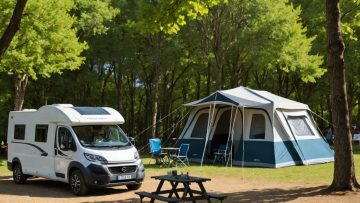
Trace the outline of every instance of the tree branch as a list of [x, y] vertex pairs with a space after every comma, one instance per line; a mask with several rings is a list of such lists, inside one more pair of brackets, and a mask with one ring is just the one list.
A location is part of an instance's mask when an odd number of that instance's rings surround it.
[[13, 12], [12, 16], [8, 25], [0, 40], [0, 60], [9, 46], [13, 38], [18, 30], [19, 30], [23, 12], [27, 2], [27, 0], [17, 0], [17, 2]]
[[348, 14], [352, 12], [357, 10], [360, 6], [360, 3], [357, 3], [355, 7], [344, 12], [341, 17], [341, 20]]

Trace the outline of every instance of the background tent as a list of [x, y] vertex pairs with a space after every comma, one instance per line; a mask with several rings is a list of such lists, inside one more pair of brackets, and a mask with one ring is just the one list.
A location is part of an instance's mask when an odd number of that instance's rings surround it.
[[190, 145], [188, 156], [191, 161], [204, 162], [208, 162], [212, 161], [214, 152], [218, 149], [220, 145], [225, 144], [231, 148], [231, 155], [228, 161], [236, 165], [270, 167], [274, 168], [293, 165], [305, 165], [319, 163], [329, 162], [334, 160], [332, 151], [320, 134], [312, 117], [308, 105], [284, 98], [265, 91], [254, 90], [244, 87], [239, 87], [233, 89], [218, 91], [202, 99], [187, 104], [185, 105], [193, 108], [185, 126], [178, 140], [177, 145], [184, 143], [189, 143]]

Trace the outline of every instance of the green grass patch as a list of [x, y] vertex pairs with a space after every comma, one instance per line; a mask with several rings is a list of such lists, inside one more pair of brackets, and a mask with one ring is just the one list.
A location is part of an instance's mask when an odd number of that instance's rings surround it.
[[[306, 166], [293, 166], [276, 169], [270, 168], [260, 168], [248, 167], [242, 168], [238, 166], [228, 167], [216, 165], [203, 165], [203, 167], [196, 163], [191, 163], [189, 167], [178, 167], [177, 172], [188, 172], [192, 175], [211, 178], [224, 177], [235, 178], [241, 180], [252, 180], [280, 182], [305, 184], [309, 183], [324, 184], [331, 184], [333, 177], [334, 163], [319, 164]], [[149, 165], [149, 161], [153, 158], [147, 155], [141, 155], [145, 167], [147, 176], [166, 174], [167, 171], [177, 169], [174, 167], [169, 168], [167, 167], [160, 167], [154, 163], [153, 159]], [[358, 180], [360, 180], [360, 152], [358, 145], [354, 147], [354, 156], [355, 168]]]
[[3, 158], [1, 158], [0, 161], [0, 176], [8, 176], [12, 175], [12, 172], [7, 169], [7, 160]]

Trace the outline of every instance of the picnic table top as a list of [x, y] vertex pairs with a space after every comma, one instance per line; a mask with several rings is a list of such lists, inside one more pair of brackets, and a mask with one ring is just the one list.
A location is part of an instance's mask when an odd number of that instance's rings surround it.
[[164, 180], [174, 182], [202, 182], [211, 181], [211, 179], [209, 178], [205, 178], [190, 176], [186, 177], [185, 175], [179, 175], [173, 176], [165, 175], [161, 175], [159, 176], [151, 176], [151, 178], [158, 180]]

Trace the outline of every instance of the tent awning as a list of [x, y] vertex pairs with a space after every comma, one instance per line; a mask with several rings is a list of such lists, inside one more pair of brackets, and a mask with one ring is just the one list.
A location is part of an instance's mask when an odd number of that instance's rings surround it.
[[185, 104], [185, 106], [199, 106], [213, 104], [218, 104], [233, 105], [242, 107], [253, 108], [260, 108], [268, 110], [269, 112], [273, 111], [278, 108], [291, 109], [304, 109], [308, 110], [309, 109], [308, 105], [285, 98], [278, 96], [266, 91], [253, 90], [245, 87], [239, 87], [227, 90], [221, 90], [217, 91], [206, 97], [199, 100], [195, 101]]
[[208, 104], [214, 104], [214, 103], [218, 104], [222, 104], [233, 105], [238, 106], [239, 104], [239, 103], [230, 98], [226, 96], [225, 96], [218, 91], [210, 95], [209, 96], [199, 100], [189, 103], [185, 104], [185, 106], [198, 106]]

